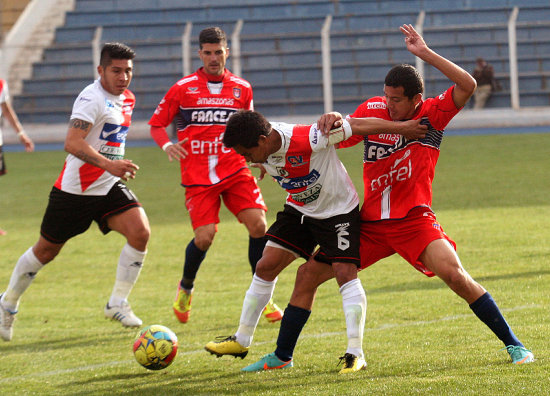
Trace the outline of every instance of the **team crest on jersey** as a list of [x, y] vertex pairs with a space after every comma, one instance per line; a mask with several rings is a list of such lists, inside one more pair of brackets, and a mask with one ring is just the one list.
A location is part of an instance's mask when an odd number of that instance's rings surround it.
[[239, 88], [233, 88], [233, 96], [237, 99], [239, 99], [241, 96], [241, 89]]

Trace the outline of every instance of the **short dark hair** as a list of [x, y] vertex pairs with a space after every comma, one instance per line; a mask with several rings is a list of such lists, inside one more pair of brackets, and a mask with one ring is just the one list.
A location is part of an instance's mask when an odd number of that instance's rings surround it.
[[128, 46], [122, 43], [116, 42], [111, 43], [106, 43], [102, 48], [100, 58], [100, 64], [104, 69], [111, 64], [113, 59], [124, 59], [133, 60], [135, 57], [135, 51]]
[[250, 148], [258, 146], [258, 142], [261, 135], [266, 136], [270, 134], [272, 127], [268, 120], [259, 112], [248, 110], [240, 110], [233, 114], [227, 122], [223, 140], [224, 145], [229, 148], [239, 145], [245, 148]]
[[388, 73], [385, 78], [385, 85], [396, 88], [400, 86], [404, 88], [404, 95], [410, 99], [419, 93], [422, 94], [424, 90], [424, 85], [422, 77], [416, 68], [408, 64], [401, 64], [393, 67]]
[[202, 30], [199, 35], [199, 43], [201, 50], [203, 45], [203, 44], [207, 43], [216, 44], [222, 43], [223, 45], [227, 46], [227, 38], [225, 32], [221, 28], [217, 27], [210, 27]]

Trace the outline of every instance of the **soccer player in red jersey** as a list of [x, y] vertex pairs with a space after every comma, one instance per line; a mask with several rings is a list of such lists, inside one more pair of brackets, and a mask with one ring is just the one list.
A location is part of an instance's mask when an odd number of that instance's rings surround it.
[[[437, 275], [458, 295], [464, 299], [478, 318], [485, 323], [504, 344], [514, 364], [530, 363], [535, 360], [532, 352], [525, 348], [510, 328], [490, 294], [465, 271], [455, 250], [456, 244], [443, 230], [431, 208], [433, 179], [444, 129], [448, 123], [464, 106], [475, 90], [476, 84], [472, 76], [452, 62], [442, 57], [427, 46], [424, 40], [411, 25], [403, 25], [400, 29], [404, 35], [407, 48], [410, 52], [443, 73], [455, 84], [437, 97], [423, 99], [423, 81], [415, 68], [409, 65], [399, 65], [392, 68], [386, 76], [383, 97], [374, 97], [361, 104], [346, 122], [339, 113], [329, 113], [322, 116], [317, 124], [327, 134], [332, 128], [341, 124], [354, 131], [366, 121], [360, 118], [369, 117], [398, 121], [421, 118], [428, 127], [428, 132], [423, 139], [410, 140], [395, 134], [380, 133], [366, 136], [353, 136], [339, 145], [345, 147], [363, 141], [365, 145], [364, 158], [364, 201], [361, 211], [361, 270], [397, 252], [414, 267], [429, 277]], [[330, 267], [324, 266], [315, 260], [309, 260], [299, 268], [293, 293], [289, 305], [299, 307], [309, 314], [317, 287], [334, 276]], [[283, 317], [274, 355], [281, 361], [291, 361], [298, 337], [307, 319], [289, 324]]]
[[[265, 245], [266, 220], [265, 213], [267, 209], [259, 188], [244, 159], [233, 150], [223, 146], [222, 140], [228, 118], [238, 110], [253, 110], [253, 94], [251, 85], [225, 68], [229, 52], [225, 33], [218, 26], [202, 30], [199, 36], [200, 48], [198, 52], [203, 64], [195, 73], [185, 77], [172, 86], [161, 101], [149, 122], [151, 135], [155, 141], [166, 153], [170, 160], [179, 159], [181, 167], [181, 183], [185, 188], [186, 207], [189, 213], [195, 237], [187, 245], [182, 279], [179, 283], [176, 298], [173, 304], [174, 313], [180, 322], [185, 323], [189, 320], [195, 278], [207, 251], [213, 242], [219, 221], [219, 212], [222, 198], [226, 206], [248, 230], [249, 236], [248, 256], [253, 273]], [[272, 323], [281, 319], [283, 313], [271, 300], [262, 314]], [[165, 129], [176, 119], [178, 142], [173, 145]]]

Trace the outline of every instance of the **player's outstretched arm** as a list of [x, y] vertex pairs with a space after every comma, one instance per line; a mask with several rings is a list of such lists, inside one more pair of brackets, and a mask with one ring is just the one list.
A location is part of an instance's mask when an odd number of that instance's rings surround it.
[[130, 160], [125, 159], [119, 160], [111, 160], [103, 156], [88, 143], [85, 139], [92, 127], [92, 123], [78, 119], [71, 119], [64, 146], [64, 150], [85, 162], [105, 170], [113, 175], [122, 178], [124, 181], [135, 177], [135, 173], [140, 168]]
[[401, 122], [396, 122], [373, 117], [363, 118], [349, 118], [345, 121], [340, 113], [336, 112], [330, 112], [322, 115], [317, 123], [320, 130], [325, 134], [334, 133], [334, 129], [342, 126], [344, 122], [349, 123], [353, 135], [366, 135], [383, 133], [400, 134], [408, 139], [413, 140], [424, 138], [427, 131], [427, 125], [420, 125], [421, 120], [412, 120]]
[[454, 63], [438, 54], [429, 48], [420, 34], [415, 30], [413, 26], [409, 24], [405, 24], [399, 28], [404, 35], [407, 48], [410, 52], [424, 61], [438, 69], [448, 78], [456, 84], [453, 94], [453, 99], [457, 108], [463, 107], [476, 89], [476, 81], [469, 73]]

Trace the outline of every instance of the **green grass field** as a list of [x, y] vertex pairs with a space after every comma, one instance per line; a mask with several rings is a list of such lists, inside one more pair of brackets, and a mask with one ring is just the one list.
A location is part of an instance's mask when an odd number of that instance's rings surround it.
[[[160, 372], [148, 372], [135, 362], [130, 348], [136, 332], [103, 318], [103, 308], [110, 294], [123, 237], [113, 234], [103, 237], [94, 225], [88, 232], [69, 241], [59, 257], [40, 272], [22, 300], [11, 343], [0, 342], [0, 395], [105, 395], [109, 394], [172, 395], [262, 394], [267, 395], [468, 395], [549, 394], [550, 272], [550, 182], [550, 133], [540, 134], [476, 136], [449, 136], [444, 140], [434, 187], [434, 208], [447, 233], [456, 240], [463, 265], [493, 295], [516, 334], [537, 357], [535, 364], [514, 367], [499, 340], [475, 317], [465, 302], [451, 292], [440, 280], [425, 277], [394, 255], [359, 274], [367, 293], [368, 304], [364, 346], [369, 369], [352, 375], [338, 376], [337, 362], [346, 349], [345, 325], [337, 285], [333, 280], [320, 288], [313, 313], [297, 346], [294, 369], [259, 373], [240, 373], [241, 368], [273, 350], [279, 327], [261, 320], [250, 354], [244, 360], [227, 357], [216, 359], [202, 348], [216, 336], [233, 334], [238, 324], [242, 300], [250, 281], [246, 231], [224, 208], [218, 235], [197, 277], [191, 320], [186, 326], [177, 322], [170, 308], [181, 275], [184, 251], [192, 233], [184, 206], [184, 191], [179, 185], [179, 170], [157, 147], [127, 149], [127, 155], [142, 167], [137, 178], [129, 183], [142, 202], [150, 218], [152, 233], [149, 252], [140, 278], [129, 299], [136, 313], [147, 324], [162, 324], [171, 328], [179, 337], [180, 351], [173, 365]], [[0, 291], [5, 288], [18, 257], [36, 241], [51, 185], [60, 171], [65, 154], [61, 152], [7, 153], [9, 174], [0, 178], [0, 224], [9, 234], [0, 238]], [[274, 299], [282, 307], [287, 305], [299, 261], [280, 275]], [[267, 215], [270, 223], [283, 203], [284, 193], [269, 179], [260, 183], [270, 210]], [[362, 189], [360, 148], [340, 152], [357, 187]]]

